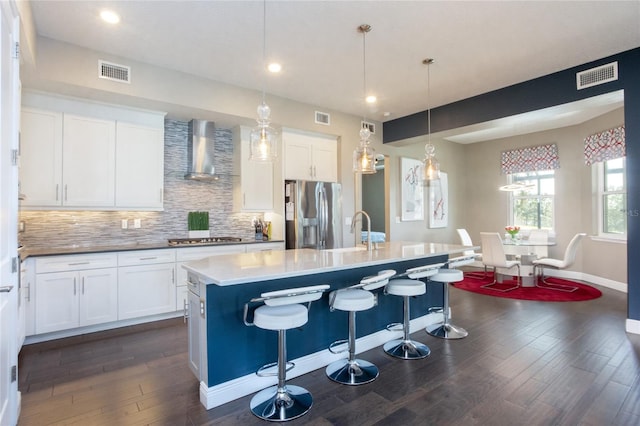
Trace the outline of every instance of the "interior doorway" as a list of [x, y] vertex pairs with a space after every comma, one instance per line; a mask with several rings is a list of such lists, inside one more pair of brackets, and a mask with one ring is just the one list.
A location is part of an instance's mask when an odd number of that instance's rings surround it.
[[371, 232], [377, 232], [384, 233], [386, 242], [390, 240], [390, 224], [389, 219], [390, 215], [389, 202], [389, 168], [390, 164], [389, 157], [385, 155], [379, 154], [376, 157], [376, 173], [362, 175], [362, 209], [370, 215], [371, 219]]

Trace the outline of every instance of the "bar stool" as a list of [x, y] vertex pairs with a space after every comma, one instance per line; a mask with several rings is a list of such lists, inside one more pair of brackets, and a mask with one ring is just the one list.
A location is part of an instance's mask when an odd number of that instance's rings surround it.
[[[311, 302], [321, 298], [323, 292], [329, 289], [329, 285], [318, 285], [293, 289], [288, 289], [262, 293], [260, 297], [252, 299], [244, 306], [244, 321], [247, 326], [256, 326], [263, 329], [278, 331], [278, 361], [261, 367], [256, 373], [260, 377], [277, 375], [278, 384], [259, 391], [251, 400], [250, 407], [252, 413], [263, 420], [274, 421], [286, 421], [297, 418], [307, 413], [312, 404], [312, 396], [307, 390], [301, 387], [292, 385], [286, 385], [286, 372], [295, 367], [294, 363], [287, 362], [286, 355], [286, 330], [302, 326], [308, 322], [308, 312]], [[253, 311], [253, 322], [248, 321], [249, 304], [264, 303]], [[266, 370], [277, 366], [277, 373], [267, 373]]]
[[391, 277], [397, 273], [393, 270], [383, 270], [377, 275], [363, 278], [359, 284], [343, 289], [332, 291], [329, 296], [329, 303], [331, 311], [335, 309], [348, 312], [349, 333], [348, 340], [340, 340], [333, 343], [329, 346], [329, 351], [333, 353], [343, 353], [334, 349], [339, 345], [348, 343], [348, 358], [335, 361], [327, 366], [326, 373], [331, 380], [346, 385], [359, 385], [371, 382], [377, 378], [379, 371], [375, 365], [367, 361], [355, 358], [356, 322], [356, 312], [370, 309], [377, 304], [376, 296], [370, 291], [385, 286]]
[[397, 323], [388, 325], [386, 329], [391, 330], [402, 324], [403, 334], [403, 338], [390, 341], [383, 346], [384, 351], [391, 356], [402, 359], [420, 359], [425, 358], [430, 355], [430, 349], [425, 345], [419, 342], [414, 341], [409, 338], [410, 328], [410, 297], [426, 294], [426, 284], [420, 279], [436, 274], [438, 270], [444, 263], [427, 265], [409, 269], [403, 275], [409, 278], [391, 279], [385, 288], [384, 294], [399, 296], [403, 297], [403, 324]]
[[449, 283], [463, 281], [463, 272], [455, 269], [441, 269], [435, 274], [430, 277], [431, 281], [443, 283], [443, 322], [430, 325], [426, 327], [427, 333], [435, 337], [446, 339], [460, 339], [465, 337], [469, 334], [465, 329], [455, 326], [449, 322]]

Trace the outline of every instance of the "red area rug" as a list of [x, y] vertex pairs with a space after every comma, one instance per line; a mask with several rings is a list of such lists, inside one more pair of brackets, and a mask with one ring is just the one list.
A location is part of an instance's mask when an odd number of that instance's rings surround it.
[[[464, 290], [480, 294], [513, 299], [529, 300], [551, 302], [559, 302], [582, 301], [594, 299], [601, 297], [601, 291], [589, 285], [569, 280], [552, 277], [547, 277], [546, 281], [553, 284], [570, 285], [579, 288], [573, 292], [567, 292], [547, 289], [536, 287], [520, 287], [508, 292], [503, 292], [488, 288], [483, 288], [482, 286], [492, 281], [493, 274], [489, 273], [486, 279], [473, 278], [466, 273], [463, 281], [454, 283], [454, 287]], [[505, 279], [502, 284], [498, 284], [498, 288], [508, 288], [515, 286], [515, 279]]]

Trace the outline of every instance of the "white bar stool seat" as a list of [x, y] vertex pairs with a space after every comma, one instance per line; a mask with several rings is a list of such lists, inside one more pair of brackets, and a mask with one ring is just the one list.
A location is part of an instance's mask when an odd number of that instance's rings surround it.
[[[329, 346], [329, 352], [338, 353], [348, 351], [348, 358], [335, 361], [326, 367], [326, 375], [335, 382], [347, 385], [359, 385], [371, 382], [377, 378], [379, 371], [375, 365], [367, 361], [355, 358], [356, 324], [356, 312], [371, 309], [377, 304], [376, 296], [370, 291], [383, 287], [388, 283], [390, 278], [397, 273], [393, 270], [383, 270], [376, 275], [363, 278], [359, 284], [343, 289], [332, 291], [329, 296], [330, 310], [339, 310], [348, 312], [349, 324], [349, 330], [348, 339], [334, 342]], [[338, 351], [334, 348], [347, 343], [347, 350]]]
[[[278, 331], [278, 362], [262, 366], [256, 373], [259, 376], [271, 376], [276, 374], [266, 372], [274, 367], [277, 367], [278, 384], [259, 391], [251, 400], [250, 409], [255, 416], [268, 421], [288, 421], [299, 417], [307, 413], [313, 403], [311, 394], [304, 388], [292, 385], [286, 385], [286, 372], [293, 368], [294, 364], [286, 361], [286, 330], [300, 327], [308, 322], [308, 311], [311, 302], [321, 298], [323, 292], [329, 289], [329, 285], [318, 285], [293, 289], [288, 289], [262, 293], [260, 297], [252, 299], [244, 306], [244, 321], [246, 325], [258, 327], [262, 329]], [[253, 322], [248, 322], [249, 306], [256, 303], [265, 303], [253, 310]]]
[[426, 328], [427, 333], [435, 337], [446, 339], [460, 339], [465, 337], [469, 334], [465, 329], [451, 324], [449, 320], [449, 283], [462, 281], [464, 276], [462, 271], [454, 269], [440, 269], [437, 273], [430, 277], [431, 281], [443, 283], [443, 322], [430, 325]]
[[410, 279], [404, 278], [392, 279], [385, 288], [385, 294], [403, 297], [403, 320], [402, 324], [398, 323], [388, 325], [386, 329], [391, 330], [401, 325], [403, 330], [403, 337], [400, 339], [395, 339], [384, 344], [383, 349], [389, 355], [398, 358], [407, 360], [414, 359], [423, 359], [430, 355], [430, 349], [424, 344], [410, 339], [410, 297], [418, 296], [426, 294], [426, 283], [420, 280], [436, 273], [443, 263], [422, 266], [407, 270], [405, 274]]

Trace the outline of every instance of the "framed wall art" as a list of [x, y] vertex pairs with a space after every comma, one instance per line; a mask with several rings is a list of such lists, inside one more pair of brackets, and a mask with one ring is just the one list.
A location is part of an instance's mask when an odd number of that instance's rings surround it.
[[422, 162], [418, 160], [403, 157], [401, 160], [401, 208], [402, 208], [401, 217], [401, 221], [413, 221], [424, 220], [424, 189], [421, 178], [422, 168]]
[[440, 172], [440, 179], [429, 182], [429, 228], [444, 228], [448, 226], [448, 218], [449, 212], [448, 201], [448, 181], [447, 174], [443, 172]]

